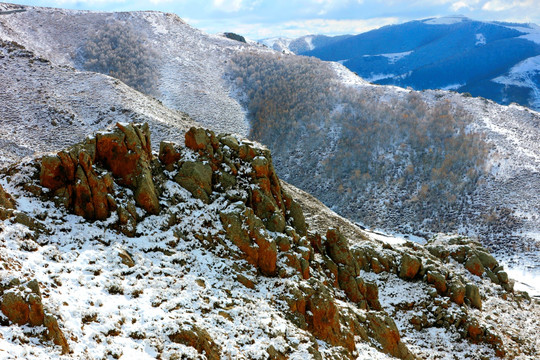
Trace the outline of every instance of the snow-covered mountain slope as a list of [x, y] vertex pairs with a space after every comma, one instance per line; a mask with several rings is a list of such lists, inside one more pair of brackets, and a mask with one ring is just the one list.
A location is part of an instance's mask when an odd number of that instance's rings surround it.
[[[67, 359], [71, 358], [168, 359], [284, 359], [389, 359], [393, 356], [404, 359], [506, 358], [531, 359], [538, 357], [540, 305], [521, 292], [514, 292], [503, 268], [475, 242], [461, 237], [442, 237], [423, 246], [411, 243], [382, 243], [296, 188], [278, 183], [268, 149], [235, 136], [218, 136], [202, 129], [190, 129], [185, 136], [186, 147], [164, 142], [157, 160], [150, 153], [148, 127], [124, 124], [108, 131], [94, 134], [81, 144], [64, 151], [19, 163], [0, 175], [0, 355], [7, 359]], [[86, 184], [91, 193], [105, 184], [109, 195], [91, 198], [95, 209], [107, 209], [108, 216], [95, 221], [96, 213], [79, 207], [85, 200], [80, 184]], [[141, 193], [158, 195], [159, 210], [153, 211]], [[57, 167], [70, 168], [79, 168], [72, 178], [68, 170], [56, 177]], [[50, 322], [39, 320], [43, 317], [57, 321], [54, 338]], [[207, 178], [201, 168], [208, 168], [211, 176]], [[126, 181], [136, 179], [132, 187]]]
[[[251, 91], [252, 97], [246, 106], [254, 110], [253, 135], [271, 148], [277, 161], [276, 170], [286, 181], [313, 194], [338, 213], [371, 228], [429, 237], [438, 232], [455, 232], [477, 237], [481, 242], [514, 267], [527, 268], [537, 280], [540, 275], [539, 200], [538, 193], [540, 168], [538, 144], [540, 140], [540, 114], [520, 106], [503, 106], [488, 100], [469, 97], [446, 91], [414, 91], [391, 86], [370, 85], [339, 64], [318, 63], [314, 60], [289, 56], [265, 56], [258, 60], [243, 58], [239, 60], [239, 70], [248, 67], [256, 70], [243, 76], [244, 91]], [[311, 115], [307, 118], [290, 105], [299, 103]], [[279, 104], [263, 102], [274, 94], [282, 100]], [[437, 132], [445, 128], [445, 134]]]
[[540, 54], [540, 27], [534, 24], [520, 24], [476, 21], [463, 17], [448, 17], [422, 20], [384, 27], [305, 52], [301, 54], [319, 57], [324, 60], [338, 61], [369, 81], [381, 84], [391, 84], [405, 87], [410, 86], [417, 90], [430, 89], [444, 89], [470, 93], [475, 96], [482, 96], [503, 104], [514, 102], [539, 110], [540, 68], [536, 59]]
[[164, 137], [181, 141], [178, 134], [196, 123], [184, 113], [163, 106], [159, 101], [138, 92], [113, 78], [99, 74], [78, 71], [65, 65], [57, 65], [44, 58], [37, 56], [16, 43], [0, 40], [0, 81], [2, 88], [0, 95], [1, 122], [0, 133], [0, 165], [4, 165], [11, 161], [39, 152], [56, 150], [81, 140], [90, 132], [105, 128], [118, 122], [141, 121], [148, 122], [159, 142]]
[[[220, 36], [208, 35], [188, 25], [176, 15], [151, 12], [109, 13], [43, 8], [0, 3], [0, 28], [0, 38], [18, 42], [26, 48], [58, 65], [68, 65], [80, 69], [79, 58], [81, 49], [87, 40], [107, 23], [127, 23], [135, 28], [139, 35], [148, 39], [148, 44], [159, 57], [155, 60], [159, 67], [157, 98], [167, 107], [180, 110], [188, 114], [196, 121], [218, 131], [227, 131], [247, 135], [249, 128], [243, 109], [229, 94], [229, 87], [223, 79], [226, 63], [231, 54], [247, 46], [243, 43]], [[25, 11], [5, 13], [15, 9], [21, 9]]]

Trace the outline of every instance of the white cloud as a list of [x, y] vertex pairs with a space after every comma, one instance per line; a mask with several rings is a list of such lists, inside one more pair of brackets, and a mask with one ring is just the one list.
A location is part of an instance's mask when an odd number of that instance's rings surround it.
[[[322, 19], [313, 19], [298, 21], [289, 21], [281, 23], [271, 24], [252, 23], [248, 24], [245, 23], [241, 24], [235, 23], [225, 27], [234, 32], [244, 35], [249, 38], [254, 40], [277, 36], [293, 38], [311, 34], [324, 34], [329, 35], [352, 34], [357, 34], [381, 27], [386, 25], [399, 23], [399, 19], [394, 17], [389, 17], [385, 18], [374, 18], [366, 20], [344, 20]], [[211, 31], [208, 26], [200, 25], [207, 30]]]
[[243, 0], [213, 0], [213, 7], [218, 10], [225, 12], [236, 12], [240, 11], [243, 7]]
[[471, 11], [475, 9], [479, 3], [481, 1], [479, 0], [463, 0], [452, 3], [450, 7], [452, 11], [457, 12], [463, 9], [471, 10]]
[[492, 11], [497, 12], [506, 11], [518, 8], [528, 8], [526, 7], [535, 8], [538, 10], [539, 4], [535, 4], [535, 0], [489, 0], [482, 6], [482, 10], [488, 11]]

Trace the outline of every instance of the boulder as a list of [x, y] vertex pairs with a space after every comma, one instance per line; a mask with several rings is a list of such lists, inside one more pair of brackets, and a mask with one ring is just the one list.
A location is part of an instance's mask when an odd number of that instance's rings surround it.
[[444, 275], [438, 272], [434, 271], [428, 271], [426, 277], [427, 282], [434, 285], [436, 290], [440, 294], [445, 294], [447, 290], [446, 279]]
[[2, 207], [6, 209], [14, 209], [15, 207], [14, 202], [11, 196], [5, 191], [1, 185], [0, 186], [0, 207]]
[[198, 128], [192, 127], [185, 133], [185, 146], [195, 151], [200, 151], [205, 152], [212, 157], [213, 153], [212, 138], [214, 137], [213, 133], [203, 128]]
[[481, 310], [482, 308], [482, 301], [480, 295], [479, 290], [477, 286], [473, 284], [466, 284], [466, 299], [470, 302], [471, 306]]
[[21, 286], [19, 281], [13, 281], [6, 287], [0, 287], [0, 310], [9, 321], [18, 325], [43, 326], [47, 329], [46, 337], [62, 347], [62, 354], [70, 353], [69, 346], [61, 330], [58, 325], [57, 320], [52, 316], [45, 313], [42, 301], [41, 293], [37, 280], [31, 280]]
[[342, 264], [349, 267], [353, 267], [353, 275], [355, 276], [359, 275], [359, 271], [355, 271], [354, 259], [349, 249], [349, 245], [347, 240], [338, 230], [334, 228], [330, 228], [327, 232], [326, 237], [326, 250], [331, 259], [337, 264]]
[[413, 279], [418, 273], [421, 267], [421, 261], [417, 258], [406, 253], [403, 254], [399, 270], [399, 277], [409, 280]]
[[480, 259], [477, 255], [471, 255], [467, 260], [464, 266], [471, 273], [478, 276], [482, 276], [484, 272], [484, 267]]
[[466, 289], [464, 285], [460, 282], [456, 281], [449, 283], [448, 290], [450, 299], [455, 303], [461, 306], [464, 302], [465, 297], [466, 293]]
[[181, 156], [180, 151], [178, 151], [174, 143], [166, 141], [162, 141], [160, 144], [159, 159], [163, 165], [168, 166], [178, 162]]
[[181, 329], [169, 335], [169, 338], [172, 342], [189, 346], [194, 348], [208, 360], [221, 360], [221, 347], [215, 343], [215, 342], [207, 331], [193, 324], [182, 324]]
[[395, 357], [402, 359], [412, 359], [414, 358], [406, 346], [406, 345], [401, 342], [399, 332], [393, 320], [388, 316], [384, 314], [376, 312], [368, 312], [367, 316], [368, 332], [370, 336], [378, 342], [382, 351]]
[[66, 182], [65, 172], [60, 159], [57, 155], [47, 155], [42, 158], [41, 162], [40, 175], [40, 182], [42, 186], [48, 188], [52, 190], [56, 190], [64, 186]]
[[475, 253], [484, 268], [491, 270], [495, 269], [498, 265], [498, 261], [491, 255], [486, 252], [478, 250], [476, 250]]
[[209, 196], [212, 192], [212, 169], [210, 165], [201, 163], [203, 162], [186, 161], [182, 165], [174, 180], [180, 185], [190, 192], [193, 196], [201, 200], [206, 203], [210, 202]]
[[297, 231], [300, 236], [307, 236], [307, 227], [304, 215], [302, 210], [299, 204], [293, 200], [291, 203], [289, 211], [289, 215], [293, 226]]

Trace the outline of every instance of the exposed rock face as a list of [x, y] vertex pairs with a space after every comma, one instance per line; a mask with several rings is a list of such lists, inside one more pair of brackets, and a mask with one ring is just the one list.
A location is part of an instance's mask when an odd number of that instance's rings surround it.
[[383, 352], [384, 352], [401, 359], [414, 359], [414, 357], [400, 340], [400, 334], [394, 322], [390, 317], [376, 313], [370, 312], [367, 315], [368, 323], [370, 324], [369, 329], [371, 336], [377, 340], [381, 347]]
[[152, 155], [151, 151], [149, 130], [147, 125], [127, 125], [117, 124], [116, 128], [110, 132], [98, 133], [95, 138], [89, 138], [85, 141], [55, 155], [44, 156], [41, 160], [40, 169], [40, 182], [42, 186], [50, 189], [53, 195], [76, 214], [84, 217], [89, 220], [103, 220], [108, 218], [113, 211], [117, 211], [121, 226], [136, 221], [135, 211], [122, 207], [118, 208], [113, 196], [113, 186], [115, 181], [133, 190], [135, 203], [149, 213], [156, 215], [159, 211], [159, 201], [152, 177], [151, 168]]
[[117, 127], [112, 132], [104, 133], [98, 133], [96, 137], [96, 160], [104, 164], [118, 180], [120, 184], [127, 186], [134, 190], [136, 204], [151, 214], [155, 214], [159, 213], [159, 203], [158, 198], [152, 177], [151, 166], [152, 155], [149, 128], [147, 124], [141, 125], [129, 125], [117, 124]]
[[413, 257], [407, 254], [403, 254], [399, 272], [399, 276], [404, 279], [413, 279], [418, 273], [421, 267], [421, 261], [417, 257]]
[[41, 326], [45, 326], [46, 330], [45, 337], [62, 347], [62, 354], [67, 354], [70, 350], [66, 339], [58, 324], [57, 320], [51, 315], [45, 313], [38, 282], [34, 280], [29, 281], [21, 285], [17, 279], [13, 279], [7, 286], [0, 285], [0, 311], [7, 317], [10, 322], [20, 325]]

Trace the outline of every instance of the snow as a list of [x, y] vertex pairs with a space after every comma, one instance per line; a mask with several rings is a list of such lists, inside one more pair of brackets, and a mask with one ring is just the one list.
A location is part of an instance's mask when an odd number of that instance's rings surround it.
[[445, 86], [440, 89], [442, 90], [456, 90], [465, 85], [466, 84], [457, 83], [455, 84], [450, 84]]
[[485, 36], [481, 33], [477, 33], [476, 35], [475, 33], [476, 41], [475, 45], [477, 46], [481, 46], [486, 44], [486, 40]]
[[[530, 296], [539, 297], [540, 299], [540, 271], [534, 272], [528, 271], [524, 264], [517, 265], [511, 264], [506, 264], [502, 261], [509, 276], [509, 277], [515, 280], [515, 284], [514, 286], [515, 290], [527, 292]], [[537, 255], [540, 256], [540, 253]]]
[[[178, 224], [165, 231], [161, 230], [166, 217], [149, 216], [137, 225], [137, 237], [129, 238], [105, 227], [106, 222], [89, 223], [80, 217], [68, 214], [51, 203], [27, 196], [2, 178], [1, 184], [16, 196], [19, 210], [35, 215], [46, 214], [46, 224], [52, 232], [46, 243], [30, 252], [21, 249], [22, 238], [28, 230], [22, 225], [0, 222], [0, 257], [5, 263], [18, 266], [16, 271], [0, 269], [0, 277], [34, 278], [39, 281], [43, 295], [43, 302], [48, 311], [56, 315], [73, 351], [72, 358], [90, 358], [152, 359], [156, 358], [171, 359], [182, 354], [190, 358], [199, 356], [193, 348], [171, 342], [168, 337], [182, 327], [194, 325], [206, 330], [221, 348], [224, 358], [247, 359], [262, 359], [267, 357], [266, 350], [270, 345], [281, 351], [290, 351], [291, 358], [304, 359], [312, 358], [306, 347], [308, 336], [284, 317], [278, 297], [288, 287], [294, 286], [295, 280], [285, 281], [257, 276], [256, 271], [245, 264], [244, 260], [235, 261], [216, 255], [225, 250], [210, 251], [201, 246], [195, 236], [199, 234], [217, 236], [223, 231], [218, 213], [228, 205], [220, 198], [210, 205], [205, 205], [175, 183], [168, 181], [164, 199], [174, 196], [182, 200], [168, 210], [183, 214]], [[60, 349], [51, 345], [44, 346], [25, 335], [28, 327], [0, 326], [0, 357], [34, 359], [61, 359]], [[245, 266], [244, 275], [256, 280], [256, 290], [246, 289], [236, 281], [232, 269], [239, 265]], [[120, 249], [128, 251], [136, 262], [131, 269], [122, 264], [118, 255]], [[32, 342], [18, 342], [17, 336]], [[300, 344], [291, 351], [290, 344]], [[180, 242], [177, 233], [183, 234]]]
[[[384, 54], [380, 54], [377, 56], [382, 56], [388, 58], [389, 60], [389, 64], [393, 64], [397, 61], [413, 53], [413, 51], [405, 51], [407, 52], [391, 53]], [[374, 55], [372, 56], [376, 56], [378, 55]]]
[[313, 37], [311, 36], [306, 36], [304, 39], [307, 45], [309, 50], [311, 50], [315, 49], [315, 47], [313, 43]]
[[392, 78], [396, 76], [395, 74], [374, 73], [371, 73], [369, 77], [365, 78], [365, 80], [369, 82], [373, 82], [384, 79], [388, 78]]
[[448, 17], [442, 17], [429, 19], [422, 21], [426, 24], [433, 25], [450, 25], [470, 20], [467, 17], [463, 16], [446, 16]]
[[540, 45], [540, 26], [535, 24], [530, 23], [532, 24], [524, 24], [520, 26], [505, 26], [507, 27], [524, 33], [525, 34], [519, 37], [536, 43]]
[[522, 61], [511, 68], [509, 72], [504, 75], [497, 77], [492, 81], [505, 85], [510, 85], [529, 88], [531, 89], [531, 97], [533, 106], [540, 108], [540, 87], [534, 79], [534, 77], [540, 75], [540, 56], [535, 56]]
[[426, 244], [426, 239], [422, 237], [413, 235], [397, 233], [388, 233], [381, 230], [372, 231], [368, 230], [363, 231], [371, 238], [388, 244], [397, 245], [402, 245], [410, 241], [423, 245]]

